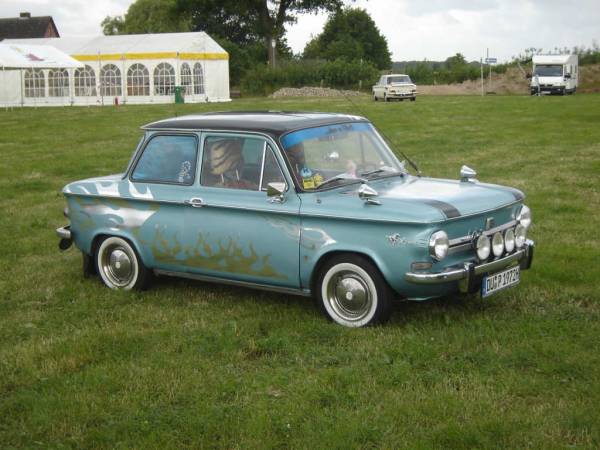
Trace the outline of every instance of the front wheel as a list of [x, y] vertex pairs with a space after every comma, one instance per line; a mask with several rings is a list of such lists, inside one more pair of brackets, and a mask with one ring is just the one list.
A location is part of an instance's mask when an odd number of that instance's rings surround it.
[[121, 289], [125, 290], [138, 289], [143, 289], [148, 286], [151, 276], [150, 271], [146, 268], [135, 250], [128, 241], [122, 238], [112, 236], [103, 240], [96, 253], [96, 264], [97, 270], [102, 280], [106, 286], [112, 289]]
[[416, 102], [416, 97], [411, 97], [410, 101], [414, 102], [415, 100]]
[[386, 322], [390, 318], [393, 293], [376, 266], [366, 258], [358, 255], [347, 254], [337, 256], [328, 261], [320, 272], [316, 287], [319, 305], [327, 318], [341, 325], [349, 327], [362, 327]]

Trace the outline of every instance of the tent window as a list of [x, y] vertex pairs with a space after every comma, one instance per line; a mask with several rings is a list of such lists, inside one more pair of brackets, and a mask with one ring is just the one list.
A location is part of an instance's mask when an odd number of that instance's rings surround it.
[[127, 94], [130, 96], [150, 96], [150, 82], [148, 69], [142, 64], [136, 63], [129, 68], [127, 74]]
[[201, 64], [197, 62], [194, 66], [194, 94], [205, 94], [204, 87], [203, 70]]
[[74, 84], [75, 96], [96, 96], [96, 87], [95, 72], [93, 68], [86, 64], [84, 68], [76, 69], [74, 76]]
[[69, 78], [68, 73], [66, 69], [54, 69], [49, 71], [48, 77], [49, 95], [51, 97], [69, 97]]
[[154, 91], [155, 95], [171, 95], [174, 93], [175, 81], [175, 72], [173, 68], [170, 64], [166, 63], [161, 63], [154, 69]]
[[120, 71], [117, 66], [111, 64], [107, 64], [100, 70], [100, 74], [101, 96], [121, 96], [121, 75]]
[[185, 92], [188, 94], [192, 94], [192, 75], [190, 67], [187, 63], [183, 63], [181, 67], [181, 85], [185, 87]]
[[45, 77], [44, 72], [40, 69], [27, 69], [24, 73], [24, 91], [25, 97], [45, 97]]

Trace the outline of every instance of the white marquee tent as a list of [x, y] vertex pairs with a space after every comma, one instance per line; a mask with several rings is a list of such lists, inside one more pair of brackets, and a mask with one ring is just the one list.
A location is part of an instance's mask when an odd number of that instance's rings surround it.
[[[42, 74], [44, 69], [56, 71], [61, 74], [64, 72], [73, 74], [73, 69], [85, 67], [81, 63], [53, 47], [44, 45], [7, 44], [0, 43], [0, 71], [1, 75], [0, 94], [0, 101], [2, 105], [7, 106], [21, 105], [24, 99], [23, 80], [23, 72], [31, 73], [31, 75]], [[29, 82], [28, 88], [33, 89]]]
[[23, 70], [21, 81], [13, 77], [9, 82], [12, 87], [0, 90], [0, 105], [7, 105], [10, 99], [4, 97], [2, 91], [20, 91], [18, 105], [28, 106], [53, 105], [73, 105], [112, 104], [116, 102], [128, 104], [153, 103], [173, 103], [176, 87], [180, 86], [184, 89], [185, 102], [229, 101], [229, 55], [205, 32], [134, 35], [103, 36], [92, 38], [76, 38], [8, 39], [1, 43], [7, 45], [47, 45], [69, 55], [84, 66], [70, 70], [66, 67], [46, 69], [29, 67]]

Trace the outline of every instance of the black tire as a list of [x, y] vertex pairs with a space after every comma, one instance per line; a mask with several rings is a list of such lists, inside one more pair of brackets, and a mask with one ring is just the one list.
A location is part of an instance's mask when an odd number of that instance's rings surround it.
[[325, 263], [317, 276], [315, 287], [315, 293], [321, 310], [329, 320], [346, 327], [361, 327], [384, 323], [390, 318], [393, 298], [393, 292], [375, 265], [368, 259], [362, 256], [348, 253], [334, 256]]
[[84, 278], [88, 278], [93, 276], [97, 274], [95, 263], [95, 257], [84, 252], [82, 252], [82, 266], [83, 274]]
[[373, 94], [373, 99], [376, 103], [378, 101], [378, 97], [376, 95], [374, 91]]
[[126, 240], [122, 238], [114, 236], [110, 236], [102, 240], [98, 246], [95, 256], [95, 261], [96, 269], [101, 279], [108, 288], [115, 289], [132, 290], [130, 289], [141, 290], [146, 289], [149, 285], [152, 277], [152, 273], [143, 263], [134, 247]]
[[412, 102], [416, 101], [416, 97], [413, 97], [409, 100]]

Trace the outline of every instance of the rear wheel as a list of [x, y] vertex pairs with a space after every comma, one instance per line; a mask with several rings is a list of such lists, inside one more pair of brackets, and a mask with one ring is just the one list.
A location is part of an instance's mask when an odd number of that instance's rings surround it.
[[101, 278], [105, 285], [112, 289], [121, 289], [125, 290], [136, 289], [143, 289], [148, 286], [151, 276], [151, 272], [146, 268], [134, 249], [129, 242], [122, 238], [113, 236], [105, 238], [100, 245], [96, 254], [96, 264], [97, 270]]
[[415, 100], [416, 102], [416, 97], [411, 97], [410, 101], [414, 102]]
[[315, 287], [320, 306], [325, 315], [331, 320], [341, 325], [349, 327], [360, 327], [383, 323], [389, 319], [393, 294], [387, 283], [375, 265], [365, 257], [351, 254], [342, 254], [334, 257], [325, 264], [320, 273]]
[[378, 101], [378, 97], [376, 95], [374, 91], [373, 94], [373, 100], [377, 102]]

